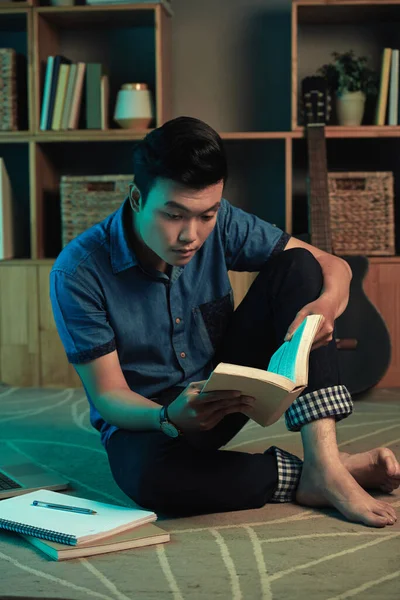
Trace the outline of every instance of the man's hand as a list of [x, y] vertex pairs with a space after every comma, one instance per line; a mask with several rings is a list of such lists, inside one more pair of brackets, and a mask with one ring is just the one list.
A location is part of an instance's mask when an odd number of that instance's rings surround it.
[[289, 327], [285, 337], [285, 341], [288, 341], [292, 336], [294, 332], [308, 315], [321, 314], [324, 318], [315, 337], [311, 350], [314, 350], [329, 343], [333, 338], [334, 323], [338, 310], [337, 305], [334, 299], [329, 297], [327, 294], [323, 294], [316, 300], [306, 305], [297, 313], [295, 318]]
[[209, 430], [216, 426], [226, 415], [236, 412], [248, 411], [254, 404], [254, 398], [247, 396], [241, 395], [240, 391], [222, 391], [208, 392], [200, 393], [206, 381], [190, 383], [183, 391], [168, 407], [168, 415], [170, 420], [174, 424], [182, 431]]

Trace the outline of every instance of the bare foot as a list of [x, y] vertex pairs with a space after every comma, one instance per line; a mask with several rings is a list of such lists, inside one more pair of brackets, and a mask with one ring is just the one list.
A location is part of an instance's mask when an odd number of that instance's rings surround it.
[[309, 465], [305, 461], [296, 495], [297, 503], [307, 506], [332, 506], [339, 510], [346, 518], [353, 522], [360, 522], [373, 527], [382, 527], [393, 524], [397, 519], [395, 510], [390, 504], [375, 499], [364, 490], [341, 462], [325, 468]]
[[342, 463], [360, 485], [364, 488], [371, 489], [375, 488], [390, 493], [400, 486], [400, 466], [393, 452], [387, 448], [381, 447], [362, 453], [352, 455], [348, 453], [340, 452], [340, 458]]

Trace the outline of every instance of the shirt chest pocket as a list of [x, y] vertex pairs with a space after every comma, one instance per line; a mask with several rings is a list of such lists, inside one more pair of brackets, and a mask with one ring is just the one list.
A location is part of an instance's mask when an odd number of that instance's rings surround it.
[[198, 333], [207, 351], [213, 354], [217, 349], [225, 334], [234, 311], [233, 292], [231, 289], [230, 292], [222, 297], [200, 305], [192, 309], [194, 319]]

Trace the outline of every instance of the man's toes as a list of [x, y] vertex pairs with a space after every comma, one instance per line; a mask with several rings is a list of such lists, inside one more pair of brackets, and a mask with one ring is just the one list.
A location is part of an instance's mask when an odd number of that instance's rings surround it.
[[388, 515], [393, 518], [397, 520], [397, 517], [395, 508], [389, 503], [382, 501], [378, 501], [378, 502], [374, 508], [374, 512], [378, 513], [382, 515]]
[[400, 466], [393, 452], [389, 449], [385, 449], [383, 455], [385, 466], [386, 473], [388, 477], [395, 478], [400, 478]]
[[378, 527], [384, 527], [390, 523], [390, 521], [389, 517], [384, 515], [378, 514], [375, 512], [370, 514], [372, 515], [366, 519], [366, 523], [373, 526]]
[[395, 516], [393, 515], [388, 511], [384, 509], [380, 509], [378, 508], [374, 511], [376, 515], [377, 515], [383, 519], [386, 519], [386, 524], [393, 524], [396, 520]]

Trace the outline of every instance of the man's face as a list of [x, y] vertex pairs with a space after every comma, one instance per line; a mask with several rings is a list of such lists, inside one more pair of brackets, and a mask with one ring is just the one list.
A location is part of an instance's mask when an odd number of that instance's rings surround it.
[[167, 179], [158, 178], [150, 191], [144, 206], [139, 202], [139, 208], [134, 213], [134, 228], [140, 251], [139, 256], [144, 262], [165, 273], [167, 265], [183, 266], [189, 262], [194, 255], [201, 247], [215, 226], [217, 214], [222, 195], [223, 185], [222, 181], [201, 191], [193, 190]]

